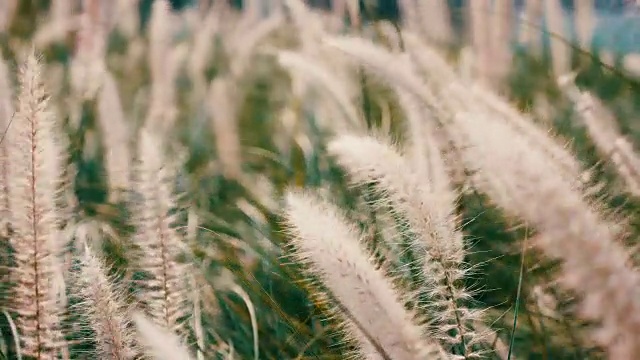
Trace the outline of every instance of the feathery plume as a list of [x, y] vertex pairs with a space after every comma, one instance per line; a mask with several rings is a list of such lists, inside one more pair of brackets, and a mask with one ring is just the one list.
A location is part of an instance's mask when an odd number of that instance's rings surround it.
[[415, 6], [425, 35], [438, 44], [445, 45], [450, 45], [453, 39], [449, 10], [448, 1], [444, 0], [418, 1]]
[[535, 54], [539, 54], [541, 43], [541, 37], [539, 29], [540, 29], [544, 11], [542, 0], [527, 0], [525, 3], [525, 8], [519, 25], [519, 41], [526, 46]]
[[187, 46], [180, 46], [172, 47], [172, 28], [175, 22], [167, 0], [159, 0], [154, 2], [149, 27], [149, 42], [148, 63], [150, 68], [151, 82], [151, 91], [148, 115], [146, 123], [150, 128], [158, 128], [161, 134], [165, 134], [173, 127], [177, 112], [176, 106], [175, 81], [183, 61], [187, 57]]
[[399, 102], [405, 113], [408, 123], [405, 132], [410, 140], [410, 152], [407, 159], [415, 169], [417, 175], [429, 184], [432, 192], [437, 193], [443, 198], [445, 207], [453, 209], [457, 197], [453, 191], [448, 167], [442, 154], [444, 145], [448, 140], [445, 133], [431, 117], [430, 110], [425, 106], [414, 96], [401, 88], [397, 88], [396, 91], [399, 97]]
[[105, 167], [109, 182], [110, 194], [110, 200], [114, 201], [118, 200], [118, 192], [122, 191], [129, 188], [130, 174], [130, 157], [129, 142], [130, 131], [123, 111], [117, 86], [114, 77], [109, 73], [105, 73], [104, 82], [98, 97], [97, 110], [98, 114], [97, 119], [102, 132], [105, 151]]
[[[446, 359], [440, 346], [424, 338], [419, 327], [414, 324], [414, 316], [405, 309], [399, 298], [398, 294], [382, 270], [374, 268], [360, 243], [361, 239], [354, 227], [348, 224], [338, 209], [309, 195], [290, 192], [286, 199], [286, 216], [296, 249], [294, 255], [298, 260], [311, 266], [312, 273], [318, 274], [324, 283], [342, 305], [364, 329], [354, 334], [356, 339], [365, 338], [364, 331], [368, 333], [391, 358], [399, 360], [421, 358]], [[358, 329], [352, 321], [347, 327], [352, 330]], [[365, 344], [364, 348], [371, 348], [372, 344]]]
[[211, 118], [212, 129], [216, 140], [216, 146], [219, 159], [221, 163], [223, 175], [230, 179], [239, 179], [242, 174], [242, 149], [240, 141], [236, 115], [237, 107], [234, 94], [236, 90], [233, 83], [229, 79], [218, 77], [212, 81], [209, 90], [209, 104], [208, 108]]
[[253, 53], [260, 44], [270, 35], [283, 24], [284, 17], [279, 14], [275, 14], [259, 22], [245, 31], [237, 31], [228, 43], [229, 52], [234, 59], [231, 65], [231, 73], [238, 78], [250, 68]]
[[[501, 121], [528, 139], [529, 145], [547, 154], [551, 163], [557, 171], [565, 175], [567, 179], [574, 180], [579, 177], [582, 172], [582, 164], [566, 148], [557, 138], [549, 135], [549, 130], [542, 128], [531, 117], [524, 114], [517, 109], [506, 100], [480, 84], [463, 82], [455, 73], [451, 67], [442, 56], [421, 41], [414, 33], [404, 33], [405, 41], [412, 57], [420, 68], [426, 72], [428, 77], [433, 80], [431, 88], [441, 88], [438, 98], [444, 100], [438, 102], [448, 108], [444, 111], [438, 109], [438, 105], [431, 102], [426, 102], [430, 107], [439, 110], [436, 115], [454, 114], [462, 110], [492, 114], [491, 121]], [[450, 121], [445, 117], [441, 116], [438, 120], [446, 125]], [[403, 88], [407, 91], [411, 89], [398, 82], [396, 87]], [[454, 131], [448, 134], [453, 138], [460, 135]], [[415, 95], [416, 99], [429, 100], [431, 99]]]
[[[470, 325], [478, 318], [478, 313], [467, 308], [463, 303], [471, 296], [459, 284], [465, 273], [462, 264], [465, 250], [461, 233], [456, 228], [453, 205], [450, 192], [440, 193], [433, 188], [427, 177], [421, 180], [427, 174], [414, 171], [408, 161], [391, 147], [371, 137], [360, 137], [349, 135], [343, 135], [331, 141], [328, 147], [329, 152], [337, 157], [338, 161], [349, 174], [354, 182], [361, 184], [373, 184], [376, 190], [385, 198], [391, 202], [392, 209], [407, 219], [414, 239], [411, 245], [421, 260], [420, 264], [422, 273], [423, 286], [430, 299], [429, 303], [422, 305], [433, 319], [433, 332], [446, 343], [464, 345], [464, 359], [476, 356], [472, 348], [479, 340]], [[439, 152], [431, 156], [440, 156]], [[456, 335], [449, 335], [452, 330]], [[441, 177], [447, 174], [437, 174]]]
[[320, 55], [319, 41], [326, 32], [321, 18], [304, 4], [301, 0], [282, 0], [285, 7], [289, 12], [292, 20], [299, 34], [302, 48], [305, 53], [308, 53]]
[[106, 67], [105, 61], [107, 36], [105, 20], [106, 15], [103, 2], [96, 0], [82, 0], [82, 7], [83, 12], [80, 19], [80, 26], [76, 48], [76, 53], [72, 60], [71, 71], [73, 89], [81, 96], [85, 98], [93, 98], [96, 94], [102, 83]]
[[[503, 120], [510, 127], [521, 135], [527, 138], [530, 146], [539, 150], [547, 154], [549, 158], [549, 164], [555, 167], [555, 170], [562, 174], [569, 180], [576, 180], [582, 172], [583, 166], [579, 160], [562, 143], [560, 139], [552, 135], [550, 129], [545, 129], [537, 124], [531, 117], [524, 114], [519, 111], [512, 105], [498, 95], [481, 86], [475, 85], [465, 87], [470, 91], [475, 101], [468, 102], [480, 107], [472, 110], [484, 112], [489, 111], [492, 113], [492, 118]], [[464, 92], [458, 92], [459, 95], [465, 96]]]
[[492, 25], [490, 31], [490, 49], [492, 56], [492, 65], [490, 68], [495, 85], [499, 86], [503, 84], [512, 67], [495, 64], [512, 64], [512, 36], [514, 32], [513, 24], [514, 6], [512, 0], [495, 0], [493, 6], [493, 10], [490, 17], [490, 22]]
[[165, 77], [167, 56], [171, 46], [171, 37], [172, 15], [170, 11], [170, 6], [167, 0], [154, 1], [148, 30], [149, 34], [149, 55], [148, 59], [151, 73], [151, 79], [157, 89], [168, 84], [161, 82]]
[[487, 21], [491, 12], [491, 0], [477, 0], [469, 3], [470, 24], [471, 40], [476, 61], [476, 75], [481, 81], [486, 82], [490, 80], [491, 64], [491, 41], [489, 24]]
[[12, 22], [18, 7], [18, 0], [5, 0], [0, 6], [0, 33], [8, 30]]
[[557, 78], [568, 73], [571, 69], [571, 64], [570, 47], [565, 43], [567, 36], [564, 30], [564, 14], [559, 0], [544, 0], [545, 16], [549, 33], [551, 34], [551, 53], [553, 72], [554, 76]]
[[186, 285], [188, 280], [184, 265], [178, 262], [178, 258], [183, 251], [182, 240], [174, 225], [175, 217], [172, 213], [176, 206], [172, 185], [175, 177], [172, 165], [167, 164], [162, 140], [144, 127], [140, 132], [139, 143], [139, 164], [134, 185], [140, 198], [140, 203], [135, 205], [137, 217], [136, 222], [137, 229], [136, 242], [141, 252], [138, 261], [139, 268], [147, 273], [149, 278], [142, 281], [142, 298], [151, 319], [160, 325], [179, 334], [183, 328], [188, 300]]
[[575, 2], [575, 26], [579, 44], [582, 48], [588, 51], [590, 47], [594, 29], [594, 0], [584, 0]]
[[232, 35], [229, 43], [229, 47], [232, 52], [239, 55], [238, 58], [246, 59], [248, 56], [262, 40], [266, 38], [282, 24], [285, 19], [282, 14], [274, 14], [259, 22], [244, 31], [235, 31]]
[[327, 36], [322, 39], [324, 46], [336, 49], [356, 60], [375, 74], [392, 84], [402, 87], [442, 113], [447, 112], [443, 106], [437, 106], [440, 102], [435, 95], [430, 87], [422, 80], [412, 64], [404, 53], [402, 57], [393, 53], [369, 40], [352, 36]]
[[582, 298], [579, 307], [580, 315], [586, 319], [598, 321], [598, 327], [593, 333], [595, 340], [606, 349], [611, 359], [633, 359], [640, 352], [638, 335], [640, 331], [640, 302], [637, 294], [640, 284], [640, 276], [629, 264], [629, 254], [620, 244], [614, 225], [604, 220], [595, 206], [586, 202], [580, 190], [572, 183], [548, 168], [547, 158], [540, 151], [533, 151], [519, 135], [481, 115], [464, 113], [456, 117], [456, 128], [466, 136], [469, 142], [463, 151], [463, 158], [468, 168], [477, 170], [476, 184], [509, 213], [519, 217], [539, 231], [536, 243], [549, 257], [563, 261], [561, 283], [567, 288], [576, 291]]
[[[9, 210], [9, 170], [11, 159], [8, 155], [8, 141], [1, 141], [0, 144], [0, 237], [5, 237], [8, 235], [10, 214]], [[11, 124], [14, 115], [12, 87], [7, 65], [0, 57], [0, 134], [6, 134]]]
[[88, 245], [85, 244], [85, 252], [80, 261], [80, 270], [75, 277], [75, 290], [81, 300], [79, 306], [88, 317], [89, 325], [95, 334], [96, 354], [100, 359], [126, 360], [135, 358], [136, 352], [133, 343], [133, 336], [127, 314], [123, 297], [124, 293], [114, 284], [114, 280], [107, 275], [105, 266], [99, 258], [93, 254]]
[[420, 32], [420, 23], [421, 19], [419, 19], [420, 14], [421, 14], [416, 3], [416, 0], [399, 0], [398, 5], [400, 12], [402, 16], [403, 22], [404, 27], [411, 30], [411, 31]]
[[626, 188], [629, 193], [640, 197], [640, 159], [634, 150], [632, 144], [621, 134], [616, 118], [604, 104], [591, 93], [580, 91], [576, 85], [570, 80], [571, 76], [567, 76], [560, 78], [559, 82], [565, 93], [574, 103], [577, 114], [589, 135], [600, 155], [611, 160], [617, 171], [626, 184]]
[[58, 239], [59, 221], [56, 205], [61, 179], [63, 151], [60, 145], [60, 136], [55, 119], [48, 108], [48, 98], [42, 83], [41, 66], [33, 51], [28, 56], [19, 73], [20, 89], [15, 117], [5, 139], [11, 164], [9, 171], [9, 193], [12, 231], [10, 242], [14, 250], [15, 268], [15, 280], [13, 306], [18, 315], [16, 322], [21, 338], [23, 354], [38, 359], [54, 359], [63, 339], [59, 329], [61, 312], [56, 296], [58, 292], [50, 285], [58, 279], [58, 257], [63, 249]]
[[158, 360], [193, 360], [188, 350], [176, 335], [152, 322], [144, 315], [140, 313], [135, 313], [132, 317], [138, 331], [140, 341], [145, 348], [147, 354], [151, 359]]
[[115, 22], [114, 26], [130, 40], [135, 36], [139, 27], [139, 19], [137, 10], [138, 2], [140, 0], [115, 0], [116, 2], [115, 17], [114, 15]]
[[188, 60], [188, 71], [195, 88], [197, 92], [204, 92], [206, 87], [206, 83], [203, 79], [205, 76], [205, 71], [208, 64], [211, 60], [211, 55], [214, 44], [212, 40], [216, 38], [221, 26], [220, 16], [217, 11], [208, 11], [199, 22], [197, 31], [194, 31], [193, 38], [193, 45]]
[[302, 77], [307, 77], [321, 85], [326, 89], [326, 93], [330, 95], [340, 106], [348, 122], [353, 126], [357, 128], [362, 124], [358, 111], [353, 105], [352, 96], [353, 90], [346, 86], [345, 82], [337, 77], [323, 66], [308, 56], [299, 53], [283, 50], [278, 52], [278, 60], [280, 65], [292, 71], [294, 71]]

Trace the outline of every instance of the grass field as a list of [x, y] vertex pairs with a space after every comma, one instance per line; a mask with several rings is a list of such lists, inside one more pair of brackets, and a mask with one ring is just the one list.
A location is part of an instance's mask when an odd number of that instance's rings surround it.
[[[368, 11], [337, 0], [332, 11], [313, 10], [297, 0], [286, 0], [263, 17], [251, 0], [242, 12], [218, 2], [172, 12], [165, 0], [154, 1], [147, 23], [141, 25], [137, 1], [33, 1], [6, 1], [0, 11], [0, 359], [498, 359], [597, 359], [632, 360], [640, 357], [640, 282], [638, 248], [640, 228], [640, 83], [624, 68], [622, 59], [603, 62], [599, 51], [568, 42], [550, 26], [549, 46], [525, 42], [517, 48], [504, 39], [509, 20], [500, 17], [500, 6], [470, 8], [464, 26], [457, 29], [437, 14], [450, 14], [445, 1], [401, 3], [402, 22], [362, 20]], [[557, 1], [546, 0], [544, 12], [555, 12]]]

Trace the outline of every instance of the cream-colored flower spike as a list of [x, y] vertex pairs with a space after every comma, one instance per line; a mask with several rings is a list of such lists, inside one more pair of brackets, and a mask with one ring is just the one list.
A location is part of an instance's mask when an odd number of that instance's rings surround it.
[[174, 226], [175, 218], [171, 211], [177, 206], [173, 192], [173, 182], [175, 178], [173, 167], [164, 155], [163, 143], [158, 136], [144, 127], [140, 132], [139, 145], [140, 163], [137, 170], [137, 177], [134, 184], [141, 203], [135, 204], [136, 214], [136, 242], [141, 251], [138, 261], [139, 269], [146, 272], [150, 277], [142, 281], [142, 300], [151, 319], [160, 325], [180, 334], [184, 327], [184, 319], [188, 302], [186, 287], [188, 279], [184, 264], [179, 262], [178, 258], [183, 251], [181, 235]]
[[130, 186], [131, 159], [130, 154], [130, 137], [131, 131], [123, 110], [116, 82], [112, 74], [107, 72], [104, 76], [104, 81], [98, 96], [98, 102], [97, 106], [98, 114], [97, 118], [102, 133], [105, 150], [104, 158], [105, 168], [109, 182], [109, 191], [110, 201], [117, 201], [122, 199], [120, 196], [122, 192]]
[[[459, 284], [465, 273], [462, 263], [464, 255], [463, 235], [457, 230], [452, 199], [448, 192], [436, 191], [426, 174], [413, 167], [410, 161], [388, 144], [369, 136], [343, 135], [330, 142], [328, 149], [331, 154], [337, 157], [337, 161], [349, 174], [353, 182], [360, 184], [372, 184], [381, 197], [381, 202], [389, 202], [393, 211], [406, 218], [410, 226], [409, 231], [413, 240], [411, 244], [420, 260], [423, 281], [420, 285], [429, 296], [429, 302], [422, 304], [433, 323], [431, 333], [447, 344], [461, 344], [464, 348], [464, 357], [469, 358], [473, 356], [473, 345], [481, 339], [472, 329], [471, 324], [479, 318], [479, 314], [466, 307], [463, 302], [471, 295]], [[446, 173], [437, 176], [446, 178]], [[438, 152], [432, 156], [439, 156]]]
[[133, 320], [139, 333], [139, 340], [145, 349], [145, 353], [150, 359], [157, 360], [194, 360], [185, 345], [181, 342], [179, 337], [172, 333], [168, 330], [159, 326], [140, 313], [133, 314]]
[[56, 290], [50, 285], [57, 280], [57, 258], [62, 250], [58, 239], [59, 217], [56, 207], [56, 202], [61, 181], [63, 150], [61, 146], [61, 137], [54, 117], [48, 108], [48, 97], [42, 83], [41, 66], [34, 52], [28, 55], [19, 73], [20, 88], [15, 116], [6, 137], [9, 160], [9, 192], [12, 233], [10, 241], [14, 251], [15, 266], [12, 270], [16, 280], [12, 301], [14, 309], [18, 315], [16, 322], [22, 345], [22, 355], [40, 359], [53, 359], [63, 339], [59, 329], [61, 310], [56, 300]]
[[[7, 236], [10, 217], [9, 206], [9, 168], [10, 160], [8, 153], [7, 140], [0, 142], [0, 236]], [[9, 74], [8, 67], [4, 60], [0, 58], [0, 129], [4, 134], [11, 122], [11, 118], [13, 115], [13, 94]]]
[[532, 151], [525, 139], [498, 122], [492, 122], [483, 114], [460, 113], [455, 119], [456, 129], [467, 137], [469, 142], [463, 150], [462, 156], [468, 169], [477, 169], [476, 185], [509, 214], [520, 217], [539, 232], [536, 243], [548, 257], [562, 261], [561, 284], [580, 295], [579, 312], [584, 319], [596, 321], [599, 325], [592, 334], [595, 341], [606, 349], [610, 359], [635, 359], [640, 351], [640, 301], [637, 295], [640, 284], [640, 274], [630, 266], [628, 250], [621, 246], [618, 232], [614, 224], [604, 218], [596, 204], [590, 204], [578, 188], [559, 174], [548, 169], [548, 161], [545, 155], [538, 151]]
[[81, 301], [79, 306], [87, 316], [89, 325], [95, 334], [96, 354], [100, 359], [127, 360], [133, 360], [136, 355], [130, 321], [127, 317], [128, 313], [123, 297], [124, 292], [113, 283], [113, 279], [107, 275], [105, 264], [90, 249], [85, 242], [85, 253], [80, 260], [80, 271], [76, 274], [75, 285], [75, 290]]
[[[353, 226], [348, 224], [337, 208], [313, 196], [290, 191], [286, 199], [286, 217], [296, 250], [294, 256], [300, 261], [309, 264], [311, 272], [318, 275], [323, 283], [352, 317], [346, 327], [353, 337], [361, 342], [362, 349], [373, 349], [373, 343], [377, 343], [388, 358], [396, 360], [431, 359], [447, 359], [448, 357], [437, 343], [423, 337], [421, 328], [416, 325], [412, 314], [406, 310], [400, 301], [400, 297], [383, 271], [374, 267], [361, 243], [360, 236]], [[366, 333], [375, 341], [363, 342], [367, 338]]]
[[567, 76], [563, 76], [558, 79], [559, 84], [567, 97], [574, 102], [576, 116], [585, 127], [594, 145], [602, 157], [611, 161], [625, 184], [628, 192], [636, 197], [640, 197], [640, 158], [634, 148], [633, 144], [626, 139], [621, 132], [616, 118], [612, 111], [606, 107], [604, 103], [591, 93], [586, 91], [581, 91], [574, 82], [575, 73]]
[[282, 50], [277, 53], [279, 62], [281, 66], [305, 79], [324, 88], [327, 94], [331, 96], [335, 102], [339, 105], [344, 115], [346, 122], [352, 127], [357, 129], [361, 127], [363, 122], [357, 109], [353, 104], [354, 94], [355, 91], [349, 87], [349, 83], [338, 77], [325, 66], [310, 56], [300, 53], [286, 50]]
[[238, 104], [235, 95], [237, 91], [234, 81], [227, 77], [218, 77], [213, 80], [209, 86], [208, 95], [208, 111], [210, 115], [211, 128], [216, 140], [216, 148], [221, 168], [223, 175], [229, 179], [240, 179], [242, 175], [242, 150], [237, 120], [238, 108]]

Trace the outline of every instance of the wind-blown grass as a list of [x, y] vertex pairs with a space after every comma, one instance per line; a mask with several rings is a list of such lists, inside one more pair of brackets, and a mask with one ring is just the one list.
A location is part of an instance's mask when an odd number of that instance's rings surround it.
[[[137, 1], [54, 1], [48, 6], [25, 0], [0, 16], [0, 123], [0, 192], [0, 352], [7, 359], [157, 358], [183, 359], [490, 359], [523, 358], [635, 359], [639, 350], [637, 240], [640, 235], [637, 146], [640, 136], [637, 82], [598, 62], [598, 55], [555, 36], [548, 50], [536, 43], [535, 28], [529, 28], [513, 53], [507, 44], [509, 1], [479, 2], [464, 16], [445, 2], [401, 1], [400, 20], [378, 21], [373, 7], [359, 10], [356, 1], [337, 2], [331, 12], [318, 11], [299, 0], [246, 2], [246, 11], [238, 11], [221, 2], [200, 1], [197, 8], [172, 9], [169, 0], [156, 1], [138, 17]], [[527, 15], [534, 23], [544, 14], [557, 20], [559, 0], [550, 0], [538, 8], [527, 1]], [[588, 9], [581, 4], [580, 34], [589, 37]], [[472, 28], [476, 37], [458, 37]], [[418, 16], [435, 20], [422, 24]]]

